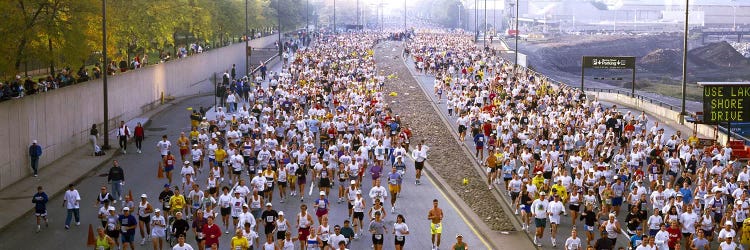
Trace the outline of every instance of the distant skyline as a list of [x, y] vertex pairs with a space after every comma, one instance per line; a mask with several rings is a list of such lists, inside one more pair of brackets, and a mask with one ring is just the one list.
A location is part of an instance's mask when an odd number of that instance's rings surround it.
[[[670, 5], [674, 7], [684, 6], [685, 0], [597, 0], [603, 2], [610, 2], [621, 1], [623, 5], [637, 4], [658, 5]], [[714, 5], [735, 6], [733, 5], [742, 6], [750, 6], [750, 0], [690, 0], [690, 5]], [[487, 5], [488, 9], [492, 9], [494, 5], [499, 9], [504, 9], [505, 5], [505, 0], [487, 0]], [[586, 0], [519, 0], [521, 1], [544, 2], [578, 1], [588, 1]], [[474, 6], [475, 0], [460, 0], [468, 9], [472, 9]], [[484, 8], [484, 0], [477, 0], [480, 9]], [[497, 1], [496, 5], [492, 3]]]

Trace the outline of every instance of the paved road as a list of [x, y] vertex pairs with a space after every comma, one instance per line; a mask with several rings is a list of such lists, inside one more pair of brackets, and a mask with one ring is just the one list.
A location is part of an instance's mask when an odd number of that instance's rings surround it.
[[[456, 121], [458, 117], [454, 116], [448, 116], [448, 113], [445, 98], [440, 103], [432, 92], [434, 85], [434, 77], [426, 74], [420, 74], [414, 71], [413, 62], [408, 58], [407, 63], [411, 72], [427, 91], [431, 100], [437, 103], [441, 114], [450, 121], [454, 132], [457, 132], [458, 127]], [[545, 237], [540, 241], [543, 245], [542, 249], [558, 249], [570, 235], [571, 221], [570, 216], [563, 216], [558, 231], [557, 238], [558, 248], [552, 247], [549, 229], [545, 232]], [[474, 148], [474, 142], [468, 135], [464, 142], [472, 153], [476, 152]], [[630, 111], [634, 114], [639, 115], [640, 111], [618, 106], [618, 109], [623, 113]], [[626, 246], [626, 241], [625, 236], [621, 236], [617, 242], [617, 246]], [[621, 208], [621, 212], [618, 220], [622, 222], [627, 214], [626, 208]], [[667, 135], [675, 133], [674, 128], [662, 125]], [[654, 117], [650, 116], [648, 127], [652, 127], [654, 122], [658, 122]], [[583, 223], [579, 222], [577, 225], [578, 232], [583, 232]], [[505, 195], [504, 187], [500, 186], [501, 193]], [[583, 241], [585, 241], [585, 234], [579, 234]], [[611, 106], [611, 103], [603, 103], [604, 106]], [[534, 229], [529, 229], [533, 238]], [[600, 235], [595, 235], [596, 239]], [[682, 133], [686, 134], [687, 130]]]
[[[82, 197], [80, 213], [82, 218], [80, 227], [73, 226], [70, 230], [64, 230], [65, 209], [61, 208], [62, 196], [52, 197], [48, 204], [50, 228], [45, 228], [39, 233], [34, 232], [35, 220], [31, 217], [0, 233], [0, 238], [5, 239], [0, 245], [0, 249], [85, 249], [88, 225], [99, 225], [94, 204], [94, 200], [100, 186], [106, 185], [106, 178], [100, 176], [108, 171], [109, 164], [101, 166], [76, 185]], [[146, 192], [153, 204], [159, 204], [156, 198], [166, 180], [156, 179], [157, 162], [160, 157], [155, 146], [161, 135], [167, 134], [174, 144], [180, 132], [189, 130], [188, 107], [211, 106], [214, 100], [212, 96], [207, 96], [189, 99], [178, 103], [152, 118], [152, 121], [146, 129], [146, 136], [142, 154], [134, 154], [134, 145], [129, 145], [129, 153], [114, 157], [125, 170], [125, 193], [132, 191], [134, 197]], [[473, 249], [487, 249], [470, 226], [463, 221], [456, 210], [432, 182], [425, 182], [419, 186], [414, 185], [413, 167], [411, 161], [407, 161], [407, 173], [402, 194], [397, 203], [396, 213], [403, 213], [412, 234], [407, 238], [406, 249], [430, 249], [429, 222], [426, 218], [426, 214], [430, 207], [433, 199], [438, 199], [445, 214], [443, 249], [448, 247], [456, 233], [462, 233]], [[346, 204], [337, 204], [332, 199], [330, 225], [341, 224], [346, 216]], [[274, 209], [291, 214], [299, 211], [300, 200], [290, 199], [285, 203], [279, 203], [277, 198], [274, 203]], [[367, 237], [353, 242], [351, 249], [369, 249], [370, 241]], [[395, 216], [390, 213], [390, 205], [386, 205], [388, 215], [385, 220], [391, 229]], [[384, 249], [393, 249], [393, 237], [389, 235], [386, 239]], [[224, 235], [222, 239], [223, 249], [228, 246], [229, 236]], [[370, 181], [365, 181], [363, 190], [370, 191]], [[137, 249], [152, 249], [150, 245], [136, 246]], [[187, 242], [194, 245], [194, 240], [191, 234]], [[309, 205], [313, 198], [308, 196], [305, 200]], [[142, 238], [136, 232], [136, 243]], [[197, 179], [205, 181], [205, 173]], [[117, 203], [118, 211], [122, 203]]]

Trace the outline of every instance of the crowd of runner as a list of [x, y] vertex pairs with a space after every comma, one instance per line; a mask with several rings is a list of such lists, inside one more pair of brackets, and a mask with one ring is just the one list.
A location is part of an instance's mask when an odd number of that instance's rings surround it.
[[[403, 51], [410, 56], [409, 63], [417, 72], [435, 76], [433, 93], [440, 104], [445, 103], [449, 116], [456, 117], [458, 137], [475, 147], [477, 161], [487, 169], [487, 184], [489, 189], [498, 188], [509, 197], [515, 214], [520, 216], [523, 231], [534, 229], [533, 242], [540, 247], [549, 233], [551, 246], [567, 249], [614, 249], [616, 244], [637, 250], [658, 249], [747, 249], [750, 244], [750, 203], [747, 186], [750, 176], [749, 168], [731, 157], [731, 148], [717, 145], [702, 147], [694, 131], [690, 136], [678, 131], [669, 135], [658, 122], [650, 121], [646, 114], [622, 113], [616, 106], [608, 107], [595, 99], [587, 98], [580, 90], [552, 84], [544, 77], [520, 67], [514, 75], [513, 63], [502, 59], [500, 51], [490, 48], [481, 49], [474, 43], [472, 34], [426, 31], [417, 35]], [[558, 228], [562, 220], [569, 220], [573, 227]]]
[[[163, 190], [136, 190], [144, 193], [136, 198], [121, 192], [125, 174], [115, 160], [107, 177], [115, 191], [103, 185], [96, 198], [97, 215], [101, 222], [95, 242], [95, 249], [135, 249], [136, 244], [144, 245], [148, 242], [156, 249], [194, 249], [186, 240], [194, 237], [196, 249], [265, 249], [269, 250], [314, 249], [345, 249], [355, 240], [366, 237], [374, 249], [382, 249], [384, 244], [403, 250], [410, 232], [405, 218], [396, 208], [406, 169], [405, 157], [414, 158], [416, 185], [420, 185], [421, 170], [427, 157], [427, 148], [421, 141], [410, 145], [411, 132], [384, 102], [383, 88], [386, 78], [376, 71], [372, 48], [380, 40], [389, 37], [382, 33], [354, 33], [332, 36], [319, 36], [312, 46], [289, 52], [289, 60], [285, 60], [282, 71], [260, 79], [248, 93], [232, 93], [235, 101], [206, 114], [195, 111], [188, 121], [192, 128], [174, 139], [164, 135], [155, 146], [160, 155], [159, 174], [164, 181]], [[434, 199], [432, 208], [424, 213], [429, 221], [434, 250], [440, 247], [443, 213]], [[64, 204], [68, 209], [67, 230], [74, 216], [78, 226], [81, 197], [72, 184], [65, 193]], [[46, 204], [48, 198], [41, 188], [33, 200], [37, 205], [37, 232], [46, 220]], [[299, 198], [301, 206], [293, 211], [277, 211], [273, 206]], [[347, 206], [348, 215], [334, 215], [345, 220], [333, 222], [329, 216], [330, 206]], [[459, 234], [451, 249], [469, 249]], [[312, 194], [314, 189], [317, 197], [305, 203], [305, 193]], [[137, 153], [150, 149], [138, 146]], [[125, 136], [129, 130], [122, 124]], [[234, 79], [233, 84], [247, 79]]]

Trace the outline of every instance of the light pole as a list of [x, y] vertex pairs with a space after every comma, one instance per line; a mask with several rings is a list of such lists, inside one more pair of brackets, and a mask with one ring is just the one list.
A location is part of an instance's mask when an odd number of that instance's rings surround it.
[[514, 74], [517, 73], [518, 57], [518, 41], [520, 33], [518, 26], [519, 26], [519, 0], [516, 0], [515, 7], [516, 7], [515, 12], [516, 10], [515, 21], [515, 30], [514, 34], [515, 42], [515, 48], [514, 46], [515, 52], [514, 61], [514, 65], [513, 70], [514, 68]]
[[488, 25], [487, 18], [487, 0], [484, 0], [484, 34], [483, 32], [484, 47], [488, 46], [487, 45], [487, 29]]
[[475, 32], [475, 42], [477, 42], [479, 37], [478, 20], [478, 2], [479, 1], [475, 0], [474, 8], [475, 12]]
[[277, 0], [276, 3], [277, 14], [278, 30], [278, 56], [281, 57], [282, 55], [283, 50], [282, 37], [281, 35], [282, 31], [281, 20], [280, 15], [281, 17], [280, 1], [282, 0]]
[[337, 34], [336, 23], [336, 0], [333, 0], [333, 30], [334, 34]]
[[107, 42], [106, 19], [106, 0], [102, 0], [102, 49], [103, 61], [102, 68], [104, 72], [103, 77], [103, 119], [104, 139], [102, 149], [110, 149], [109, 140], [109, 125], [108, 102], [108, 86], [107, 77], [109, 68], [107, 54]]
[[306, 24], [305, 31], [308, 32], [309, 28], [309, 12], [310, 14], [309, 7], [309, 0], [306, 0]]
[[407, 32], [407, 25], [406, 21], [407, 15], [407, 9], [406, 4], [407, 4], [406, 0], [404, 0], [404, 32]]
[[682, 73], [682, 91], [681, 96], [682, 98], [681, 103], [680, 124], [684, 124], [684, 118], [687, 114], [686, 109], [686, 97], [687, 75], [687, 61], [688, 43], [689, 21], [689, 0], [685, 0], [685, 13], [684, 36], [683, 44]]
[[248, 0], [245, 0], [245, 51], [246, 52], [245, 59], [245, 75], [248, 76], [249, 74], [249, 46], [248, 24]]
[[462, 4], [460, 2], [457, 4], [458, 8], [458, 28], [460, 29], [462, 28], [461, 23], [461, 16], [462, 8]]
[[357, 0], [356, 3], [356, 25], [359, 26], [360, 24], [360, 13], [359, 4], [359, 0]]

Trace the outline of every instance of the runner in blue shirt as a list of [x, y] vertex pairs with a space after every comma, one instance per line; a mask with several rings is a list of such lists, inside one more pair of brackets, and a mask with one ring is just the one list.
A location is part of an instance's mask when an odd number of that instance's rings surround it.
[[48, 225], [46, 205], [49, 200], [48, 196], [43, 190], [42, 186], [38, 186], [37, 193], [33, 196], [32, 201], [35, 205], [35, 210], [36, 222], [37, 226], [36, 228], [36, 232], [39, 232], [41, 229], [40, 223], [43, 218], [46, 228]]

